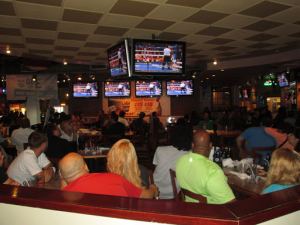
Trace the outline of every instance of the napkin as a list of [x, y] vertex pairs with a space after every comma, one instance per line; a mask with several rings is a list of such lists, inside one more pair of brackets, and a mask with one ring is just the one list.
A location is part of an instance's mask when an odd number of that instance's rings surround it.
[[230, 158], [226, 158], [228, 159], [223, 159], [222, 162], [223, 167], [234, 167], [235, 166], [233, 160]]
[[251, 177], [247, 175], [248, 174], [233, 171], [228, 172], [237, 176], [241, 179], [243, 180], [248, 179]]

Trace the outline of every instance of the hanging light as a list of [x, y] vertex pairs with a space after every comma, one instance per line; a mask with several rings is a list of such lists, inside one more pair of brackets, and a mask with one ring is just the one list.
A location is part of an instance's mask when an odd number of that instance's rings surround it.
[[67, 65], [68, 64], [65, 58], [63, 61], [64, 66], [65, 65]]
[[217, 65], [217, 60], [215, 59], [213, 63], [215, 65]]
[[9, 46], [7, 46], [6, 49], [6, 53], [9, 54], [11, 53]]
[[82, 80], [82, 76], [80, 75], [79, 74], [77, 79], [79, 80]]

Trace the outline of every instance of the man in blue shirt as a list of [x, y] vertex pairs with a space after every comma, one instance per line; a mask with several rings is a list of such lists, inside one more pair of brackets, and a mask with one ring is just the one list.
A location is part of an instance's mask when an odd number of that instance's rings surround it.
[[[251, 127], [245, 130], [241, 135], [237, 137], [236, 141], [238, 149], [241, 157], [242, 147], [242, 142], [247, 139], [247, 146], [246, 150], [250, 152], [252, 147], [267, 147], [276, 146], [276, 142], [274, 138], [266, 133], [265, 131], [265, 127], [271, 127], [272, 123], [272, 118], [270, 117], [264, 117], [261, 122], [261, 126], [257, 127]], [[266, 158], [266, 154], [269, 152], [262, 152], [256, 151], [261, 154]]]

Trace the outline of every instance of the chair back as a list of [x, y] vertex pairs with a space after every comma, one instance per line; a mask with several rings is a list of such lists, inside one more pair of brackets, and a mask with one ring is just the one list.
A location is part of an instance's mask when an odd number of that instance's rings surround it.
[[150, 151], [150, 138], [151, 134], [149, 132], [147, 135], [147, 140], [148, 140], [146, 144], [144, 145], [140, 145], [140, 143], [133, 143], [134, 147], [135, 147], [136, 153], [138, 159], [138, 163], [144, 166], [148, 169], [153, 169], [152, 159]]
[[199, 194], [194, 193], [186, 189], [182, 188], [181, 189], [181, 190], [184, 195], [199, 201], [199, 203], [205, 203], [205, 204], [207, 203], [207, 199], [203, 196]]
[[[179, 201], [179, 196], [177, 190], [175, 178], [176, 178], [176, 174], [174, 170], [170, 169], [169, 168], [170, 173], [172, 186], [173, 190], [174, 197], [176, 201]], [[181, 193], [181, 199], [184, 200], [184, 196], [182, 192]]]

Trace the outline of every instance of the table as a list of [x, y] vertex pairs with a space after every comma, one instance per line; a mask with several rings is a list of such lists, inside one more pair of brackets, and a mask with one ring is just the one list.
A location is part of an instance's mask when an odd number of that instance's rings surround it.
[[85, 159], [93, 159], [102, 158], [106, 158], [106, 157], [108, 153], [109, 149], [105, 149], [107, 150], [102, 150], [102, 154], [94, 154], [94, 151], [90, 151], [84, 154], [83, 157]]
[[249, 179], [243, 180], [238, 177], [238, 176], [228, 173], [234, 169], [232, 168], [223, 168], [224, 173], [227, 177], [229, 182], [229, 186], [234, 190], [250, 197], [255, 197], [260, 195], [264, 189], [265, 181], [266, 180], [259, 179], [257, 184], [253, 184], [249, 183]]
[[59, 190], [60, 185], [61, 181], [61, 179], [59, 175], [60, 174], [54, 174], [52, 178], [48, 182], [44, 183], [41, 185], [38, 184], [36, 180], [29, 181], [30, 188], [31, 187], [39, 188], [52, 189]]
[[[99, 131], [97, 132], [89, 132], [79, 133], [79, 137], [90, 138], [100, 137], [103, 136], [101, 132]], [[125, 132], [125, 137], [127, 137], [127, 138], [135, 135], [136, 133], [136, 131], [129, 131]]]

